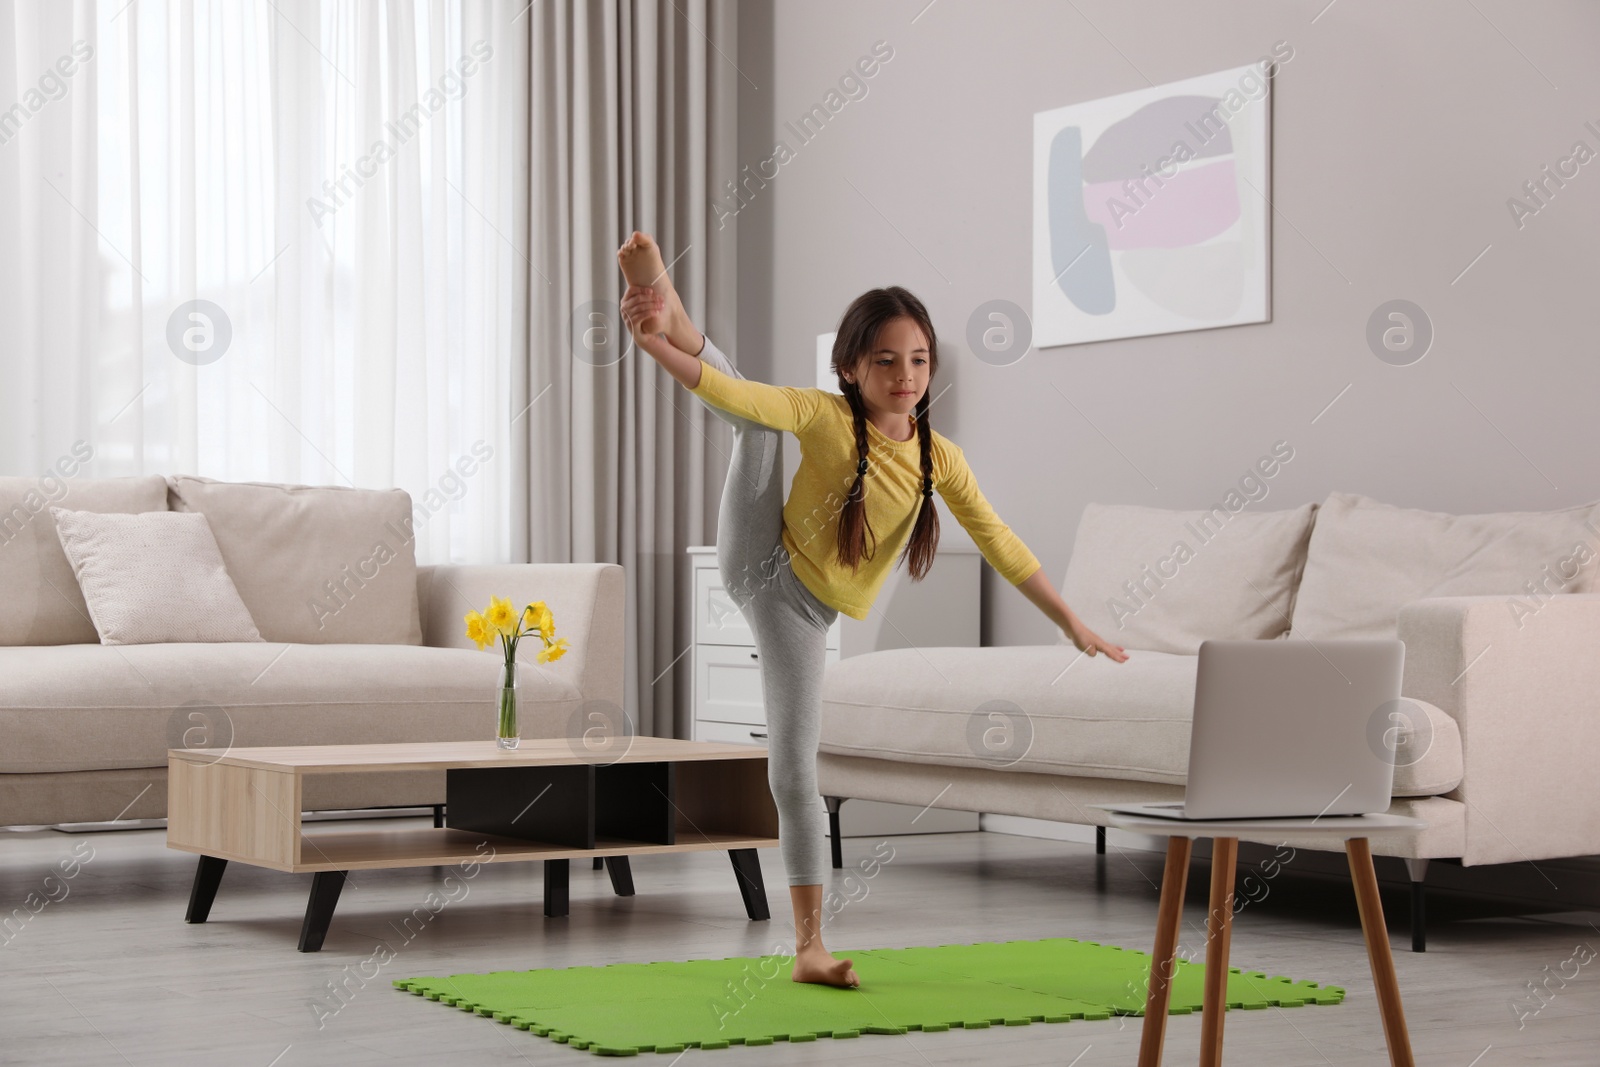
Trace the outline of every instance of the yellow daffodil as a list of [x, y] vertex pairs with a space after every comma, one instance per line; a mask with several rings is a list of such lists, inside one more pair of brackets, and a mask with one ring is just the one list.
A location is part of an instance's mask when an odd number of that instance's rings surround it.
[[537, 658], [540, 663], [548, 663], [560, 658], [568, 650], [568, 644], [566, 638], [561, 638], [539, 652]]
[[484, 615], [487, 625], [495, 631], [506, 636], [513, 636], [516, 629], [517, 617], [509, 600], [505, 598], [491, 596], [491, 603]]
[[470, 611], [465, 617], [467, 637], [474, 641], [479, 650], [484, 650], [493, 640], [493, 634], [489, 629], [482, 614], [477, 611]]
[[552, 614], [544, 601], [539, 601], [529, 605], [524, 612], [524, 624], [527, 628], [528, 633], [538, 633], [547, 641], [554, 635], [554, 626]]

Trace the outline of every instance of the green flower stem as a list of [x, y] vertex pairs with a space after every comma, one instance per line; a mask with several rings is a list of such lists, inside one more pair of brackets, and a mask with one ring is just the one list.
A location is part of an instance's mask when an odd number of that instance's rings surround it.
[[516, 677], [515, 640], [508, 640], [502, 634], [502, 643], [505, 649], [505, 684], [500, 689], [498, 701], [498, 738], [509, 738], [518, 736]]
[[511, 687], [505, 687], [500, 690], [499, 701], [498, 736], [503, 738], [518, 737], [517, 706], [517, 699], [516, 690]]

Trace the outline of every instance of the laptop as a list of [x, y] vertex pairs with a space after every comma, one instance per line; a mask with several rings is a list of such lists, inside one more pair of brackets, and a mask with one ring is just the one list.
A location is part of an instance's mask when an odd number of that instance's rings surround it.
[[1260, 640], [1207, 640], [1200, 643], [1185, 800], [1174, 803], [1101, 804], [1109, 811], [1186, 820], [1361, 815], [1386, 811], [1390, 806], [1394, 772], [1394, 746], [1388, 743], [1392, 726], [1401, 721], [1400, 700], [1404, 646], [1398, 639], [1268, 639]]

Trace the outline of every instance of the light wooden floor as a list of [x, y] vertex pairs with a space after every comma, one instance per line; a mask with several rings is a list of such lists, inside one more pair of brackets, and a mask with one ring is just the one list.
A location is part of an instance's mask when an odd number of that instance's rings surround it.
[[[398, 992], [388, 985], [396, 977], [504, 969], [763, 954], [791, 935], [782, 862], [773, 849], [761, 854], [774, 921], [747, 922], [725, 853], [636, 858], [636, 897], [615, 898], [605, 873], [573, 862], [570, 917], [543, 919], [538, 865], [488, 867], [450, 889], [457, 898], [406, 942], [390, 926], [445, 886], [446, 868], [359, 873], [347, 887], [321, 954], [294, 951], [309, 879], [234, 865], [226, 874], [209, 925], [182, 922], [194, 858], [165, 850], [159, 829], [84, 835], [0, 832], [0, 906], [8, 912], [32, 893], [56, 897], [0, 947], [0, 1062], [24, 1064], [225, 1064], [229, 1067], [385, 1064], [591, 1064], [593, 1055]], [[892, 837], [893, 857], [836, 916], [824, 934], [831, 949], [1069, 936], [1149, 950], [1162, 856], [1139, 851], [1095, 857], [1090, 846], [987, 833]], [[1407, 952], [1402, 924], [1392, 924], [1400, 979], [1419, 1063], [1447, 1067], [1600, 1063], [1600, 958], [1585, 965], [1521, 1029], [1509, 1003], [1526, 994], [1525, 982], [1559, 971], [1580, 944], [1600, 950], [1600, 916], [1593, 912], [1529, 914], [1523, 905], [1439, 899], [1432, 947], [1424, 956]], [[1350, 991], [1343, 1006], [1228, 1013], [1226, 1036], [1229, 1063], [1275, 1067], [1388, 1063], [1349, 886], [1285, 872], [1238, 915], [1232, 950], [1235, 965], [1343, 985]], [[645, 1057], [645, 1062], [718, 1064], [1131, 1065], [1138, 1042], [1138, 1019], [820, 1041]], [[1206, 862], [1192, 871], [1183, 950], [1202, 952]], [[1198, 1051], [1198, 1016], [1171, 1019], [1166, 1063], [1194, 1063]], [[312, 1004], [346, 979], [356, 992], [320, 1026]], [[357, 973], [385, 937], [399, 953], [362, 986]], [[846, 871], [834, 872], [835, 885], [874, 848], [874, 839], [846, 841]], [[46, 882], [60, 860], [89, 854], [93, 855], [70, 880]], [[1386, 909], [1403, 919], [1404, 896], [1385, 894]]]

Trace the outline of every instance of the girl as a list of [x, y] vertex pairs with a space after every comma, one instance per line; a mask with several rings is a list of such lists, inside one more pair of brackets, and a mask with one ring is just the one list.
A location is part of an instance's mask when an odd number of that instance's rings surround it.
[[[733, 428], [734, 446], [719, 514], [718, 560], [725, 587], [753, 631], [758, 651], [769, 736], [769, 782], [779, 813], [780, 847], [789, 880], [797, 936], [793, 981], [859, 986], [851, 959], [834, 960], [820, 939], [824, 846], [817, 819], [816, 758], [826, 634], [840, 612], [864, 620], [900, 549], [914, 579], [922, 579], [934, 560], [939, 524], [931, 493], [937, 491], [992, 564], [1091, 657], [1102, 651], [1117, 663], [1128, 659], [1124, 649], [1093, 634], [1062, 600], [1025, 544], [996, 516], [979, 490], [961, 449], [930, 428], [928, 386], [939, 365], [934, 329], [921, 301], [900, 286], [868, 291], [850, 304], [839, 326], [831, 360], [843, 397], [815, 388], [776, 387], [744, 379], [722, 353], [689, 322], [649, 237], [636, 231], [618, 253], [626, 276], [651, 282], [627, 287], [621, 309], [638, 345]], [[782, 430], [798, 435], [803, 455], [787, 502], [782, 497]]]

